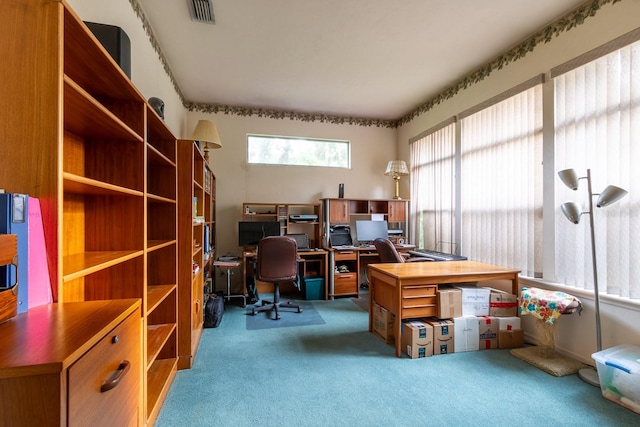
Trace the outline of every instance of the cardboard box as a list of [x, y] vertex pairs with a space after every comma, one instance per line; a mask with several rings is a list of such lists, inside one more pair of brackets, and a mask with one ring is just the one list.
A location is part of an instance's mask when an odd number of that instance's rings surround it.
[[452, 319], [454, 322], [455, 352], [460, 352], [475, 351], [479, 349], [479, 322], [477, 316], [465, 316]]
[[377, 336], [384, 342], [388, 344], [394, 343], [393, 326], [395, 316], [383, 307], [374, 303], [373, 324], [373, 333]]
[[402, 348], [410, 358], [421, 358], [433, 356], [433, 326], [422, 320], [413, 320], [404, 323], [402, 330]]
[[488, 316], [489, 314], [490, 296], [491, 292], [489, 289], [480, 287], [472, 286], [455, 286], [462, 291], [462, 317], [471, 316]]
[[430, 319], [427, 321], [433, 328], [433, 341], [434, 345], [433, 352], [434, 355], [453, 353], [455, 350], [454, 335], [454, 324], [452, 320]]
[[502, 349], [511, 348], [518, 348], [524, 346], [524, 331], [521, 329], [514, 329], [510, 330], [498, 330], [498, 348]]
[[505, 317], [512, 316], [517, 316], [518, 312], [518, 303], [517, 296], [504, 291], [488, 287], [484, 288], [490, 290], [489, 316]]
[[498, 322], [498, 329], [501, 330], [508, 330], [521, 329], [521, 319], [518, 317], [513, 316], [515, 317], [501, 317], [497, 318]]
[[479, 327], [479, 348], [484, 350], [485, 349], [493, 349], [498, 348], [498, 336], [499, 326], [498, 317], [488, 316], [483, 316], [478, 318]]
[[462, 294], [460, 289], [451, 287], [439, 287], [437, 293], [437, 317], [441, 319], [446, 319], [460, 317], [462, 316]]

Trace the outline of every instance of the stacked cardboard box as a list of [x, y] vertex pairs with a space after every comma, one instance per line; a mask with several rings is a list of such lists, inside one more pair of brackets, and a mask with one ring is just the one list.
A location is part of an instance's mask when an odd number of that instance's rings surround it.
[[516, 348], [524, 346], [524, 332], [521, 328], [520, 318], [514, 316], [512, 317], [504, 317], [498, 318], [499, 325], [498, 338], [498, 348], [504, 349], [507, 348]]
[[444, 319], [454, 318], [462, 316], [462, 291], [458, 288], [443, 286], [439, 286], [437, 292], [437, 318]]
[[478, 318], [474, 316], [465, 316], [461, 317], [453, 318], [454, 326], [455, 348], [455, 352], [461, 352], [474, 351], [479, 349], [479, 325]]
[[384, 342], [388, 344], [394, 343], [393, 326], [395, 315], [387, 310], [383, 307], [375, 303], [373, 309], [374, 310], [373, 317], [373, 333], [377, 336]]
[[489, 315], [490, 297], [491, 291], [486, 288], [480, 288], [474, 285], [459, 285], [455, 287], [461, 290], [462, 308], [462, 316], [485, 316]]
[[411, 358], [422, 358], [432, 356], [434, 348], [433, 341], [433, 326], [423, 319], [418, 319], [405, 322], [402, 329], [402, 350]]
[[427, 321], [433, 328], [433, 339], [434, 345], [433, 354], [436, 355], [452, 353], [455, 351], [454, 334], [454, 324], [452, 320], [448, 319], [431, 319]]
[[517, 310], [518, 306], [517, 301], [517, 296], [500, 290], [488, 287], [484, 289], [489, 289], [490, 293], [489, 310], [488, 316], [505, 317], [517, 316]]

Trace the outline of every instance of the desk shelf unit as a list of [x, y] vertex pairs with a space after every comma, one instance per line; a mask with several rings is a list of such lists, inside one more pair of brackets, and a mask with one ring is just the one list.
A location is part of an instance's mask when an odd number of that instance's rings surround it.
[[[361, 280], [360, 273], [360, 254], [358, 250], [331, 250], [329, 239], [331, 227], [335, 225], [350, 225], [353, 241], [356, 242], [355, 229], [355, 220], [368, 220], [374, 215], [382, 215], [387, 222], [389, 229], [402, 230], [402, 234], [391, 239], [403, 238], [405, 243], [408, 243], [408, 200], [386, 199], [355, 199], [325, 198], [321, 199], [323, 216], [321, 235], [323, 236], [322, 246], [330, 250], [329, 259], [329, 267], [332, 272], [328, 286], [330, 297], [339, 296], [354, 296], [359, 297], [359, 288]], [[343, 264], [349, 269], [349, 273], [341, 273], [335, 269]]]
[[[321, 247], [321, 236], [320, 231], [321, 217], [321, 204], [313, 204], [272, 203], [243, 203], [242, 212], [242, 221], [277, 221], [280, 223], [281, 235], [288, 234], [306, 233], [309, 237], [309, 244], [311, 248]], [[289, 216], [295, 214], [312, 214], [317, 215], [318, 221], [292, 221]]]
[[[51, 288], [55, 301], [61, 303], [135, 298], [141, 300], [142, 350], [140, 424], [153, 424], [175, 375], [177, 363], [177, 197], [176, 138], [82, 21], [65, 1], [24, 0], [20, 2], [4, 2], [0, 22], [0, 54], [13, 64], [3, 74], [3, 83], [12, 90], [0, 99], [0, 109], [3, 113], [3, 139], [13, 144], [11, 150], [3, 150], [3, 161], [11, 167], [0, 168], [0, 181], [7, 192], [24, 193], [40, 200]], [[104, 408], [103, 413], [109, 414], [113, 408]]]

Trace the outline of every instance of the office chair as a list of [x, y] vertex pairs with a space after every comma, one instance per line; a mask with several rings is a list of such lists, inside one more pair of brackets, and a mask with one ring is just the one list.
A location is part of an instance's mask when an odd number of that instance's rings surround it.
[[274, 284], [274, 296], [273, 301], [262, 301], [262, 306], [251, 309], [254, 316], [259, 312], [270, 311], [275, 311], [275, 320], [280, 319], [279, 308], [296, 308], [298, 313], [302, 312], [301, 307], [289, 301], [280, 301], [280, 295], [279, 284], [283, 282], [293, 282], [297, 280], [298, 269], [297, 266], [297, 246], [296, 242], [293, 238], [285, 236], [272, 236], [259, 239], [257, 253], [257, 278], [262, 281]]
[[432, 259], [423, 257], [414, 257], [406, 258], [401, 255], [396, 249], [393, 243], [389, 239], [385, 238], [378, 238], [374, 240], [374, 245], [379, 256], [381, 263], [395, 263], [414, 262], [433, 261]]

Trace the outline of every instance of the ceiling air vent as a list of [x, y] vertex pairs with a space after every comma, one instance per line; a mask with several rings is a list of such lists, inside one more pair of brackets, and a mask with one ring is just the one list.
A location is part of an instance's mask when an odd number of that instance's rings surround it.
[[191, 19], [195, 21], [212, 24], [215, 24], [212, 2], [211, 4], [211, 0], [187, 0], [189, 7], [191, 15]]

